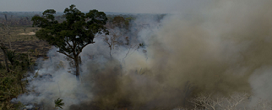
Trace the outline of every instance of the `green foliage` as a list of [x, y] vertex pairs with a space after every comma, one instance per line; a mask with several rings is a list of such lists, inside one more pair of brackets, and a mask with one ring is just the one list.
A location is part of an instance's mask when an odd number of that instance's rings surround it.
[[43, 13], [43, 16], [35, 16], [32, 18], [33, 24], [33, 26], [41, 27], [41, 29], [40, 30], [36, 32], [36, 35], [39, 39], [47, 41], [50, 45], [53, 45], [59, 48], [59, 52], [65, 55], [74, 61], [74, 65], [70, 65], [75, 67], [76, 69], [76, 75], [78, 79], [79, 77], [79, 65], [81, 61], [79, 57], [79, 55], [82, 51], [84, 47], [94, 42], [93, 40], [96, 34], [102, 34], [102, 33], [106, 34], [110, 33], [108, 31], [104, 25], [106, 24], [107, 20], [106, 14], [104, 12], [100, 12], [97, 10], [90, 10], [87, 14], [83, 13], [74, 6], [76, 5], [71, 5], [70, 7], [65, 9], [64, 11], [64, 15], [66, 19], [62, 22], [60, 23], [56, 20], [54, 15], [52, 15], [56, 13], [56, 11], [52, 9], [45, 10]]
[[24, 107], [26, 105], [24, 105], [20, 102], [16, 103], [18, 104], [14, 104], [14, 106], [15, 110], [17, 110]]
[[[17, 81], [15, 77], [10, 75], [10, 76], [5, 77], [1, 78], [0, 79], [0, 103], [9, 103], [7, 102], [13, 98], [15, 98], [18, 93], [20, 93], [20, 89], [18, 87], [16, 83]], [[2, 107], [4, 107], [3, 105]], [[6, 108], [6, 105], [5, 106]]]
[[40, 53], [36, 47], [35, 50], [31, 49], [27, 50], [30, 52], [33, 54], [34, 54], [34, 56], [38, 57]]
[[55, 103], [55, 107], [57, 108], [58, 107], [62, 109], [64, 109], [61, 107], [65, 104], [61, 101], [63, 100], [59, 98], [54, 101]]
[[11, 64], [14, 65], [16, 61], [15, 59], [16, 57], [15, 51], [8, 50], [7, 53], [7, 57]]
[[30, 67], [34, 65], [34, 62], [32, 62], [32, 58], [28, 57], [30, 56], [24, 53], [19, 53], [15, 54], [13, 59], [11, 60], [13, 61], [9, 60], [11, 62], [15, 62], [11, 64], [13, 64], [13, 68], [18, 68], [16, 69], [20, 68], [20, 70], [25, 71], [29, 69]]
[[115, 16], [112, 21], [112, 23], [116, 26], [120, 28], [123, 28], [128, 29], [129, 27], [129, 23], [131, 19], [130, 18], [126, 18], [126, 20], [124, 17], [120, 16]]
[[24, 89], [26, 84], [27, 84], [27, 80], [25, 81], [21, 80], [24, 78], [25, 78], [26, 71], [30, 70], [29, 69], [34, 63], [28, 56], [27, 54], [19, 53], [14, 52], [16, 51], [12, 51], [8, 50], [7, 52], [9, 57], [8, 60], [13, 63], [12, 67], [9, 73], [4, 68], [0, 68], [0, 110], [15, 110], [19, 109], [22, 105], [23, 104], [17, 103], [18, 104], [10, 103], [10, 101], [12, 98], [16, 98], [19, 94], [24, 93]]
[[24, 105], [23, 104], [19, 102], [20, 103], [14, 104], [10, 104], [7, 102], [3, 102], [5, 103], [0, 103], [0, 110], [22, 110], [20, 109], [24, 107]]
[[43, 28], [36, 32], [36, 36], [40, 39], [47, 41], [50, 44], [55, 46], [59, 48], [59, 52], [64, 54], [72, 58], [76, 55], [78, 55], [86, 45], [93, 43], [94, 36], [97, 34], [108, 33], [108, 32], [104, 26], [106, 24], [107, 18], [105, 13], [104, 12], [100, 12], [96, 10], [90, 10], [87, 14], [83, 13], [76, 8], [75, 9], [75, 5], [71, 5], [70, 7], [65, 9], [64, 14], [66, 20], [60, 23], [56, 20], [55, 19], [54, 15], [56, 11], [52, 9], [49, 9], [43, 12], [43, 16], [35, 16], [32, 18], [33, 24], [33, 26], [35, 26]]

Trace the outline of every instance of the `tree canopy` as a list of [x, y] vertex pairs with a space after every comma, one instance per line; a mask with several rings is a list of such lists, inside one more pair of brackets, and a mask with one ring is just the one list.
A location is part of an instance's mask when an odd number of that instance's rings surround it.
[[56, 20], [54, 14], [57, 12], [53, 9], [49, 9], [44, 11], [42, 16], [35, 16], [32, 18], [33, 24], [33, 26], [41, 27], [41, 28], [37, 33], [36, 31], [36, 35], [39, 39], [47, 41], [50, 44], [55, 46], [59, 48], [58, 52], [59, 52], [74, 60], [74, 61], [76, 68], [76, 76], [80, 75], [79, 74], [79, 69], [78, 65], [80, 61], [79, 56], [85, 46], [94, 42], [93, 40], [96, 34], [108, 34], [108, 33], [107, 29], [103, 26], [106, 24], [107, 20], [106, 14], [104, 12], [100, 12], [97, 10], [91, 10], [87, 13], [83, 13], [74, 6], [76, 5], [71, 5], [70, 7], [65, 9], [64, 11], [64, 15], [66, 19], [62, 22], [59, 22]]

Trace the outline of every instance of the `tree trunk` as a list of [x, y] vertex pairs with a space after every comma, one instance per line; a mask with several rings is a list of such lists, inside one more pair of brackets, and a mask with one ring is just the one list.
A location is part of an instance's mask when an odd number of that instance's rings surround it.
[[11, 44], [12, 46], [11, 41], [11, 35], [9, 35], [9, 49], [12, 50], [12, 47]]
[[23, 94], [24, 92], [23, 85], [21, 80], [22, 78], [21, 73], [19, 73], [20, 75], [20, 79], [19, 77], [20, 81], [20, 86]]
[[8, 33], [9, 39], [8, 44], [9, 42], [9, 49], [12, 50], [11, 42], [11, 38], [10, 29], [8, 29]]
[[112, 59], [112, 53], [111, 55], [112, 51], [111, 53], [112, 50], [110, 46], [110, 56]]
[[5, 64], [7, 72], [10, 72], [8, 65], [7, 56], [6, 51], [4, 45], [1, 46], [2, 52], [3, 50]]
[[76, 71], [76, 77], [79, 82], [79, 77], [80, 73], [79, 68], [80, 70], [79, 65], [80, 61], [79, 60], [79, 56], [77, 54], [77, 57], [76, 55], [74, 59]]

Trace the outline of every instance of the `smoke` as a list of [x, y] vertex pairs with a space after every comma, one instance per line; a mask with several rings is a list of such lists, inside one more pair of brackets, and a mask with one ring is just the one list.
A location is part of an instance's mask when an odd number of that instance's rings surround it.
[[[39, 62], [38, 74], [43, 77], [32, 77], [28, 87], [29, 92], [18, 97], [16, 100], [25, 103], [36, 103], [41, 104], [51, 110], [54, 105], [54, 100], [61, 97], [65, 103], [64, 110], [110, 109], [119, 108], [125, 108], [141, 110], [160, 109], [172, 109], [176, 107], [190, 107], [189, 99], [199, 94], [213, 93], [219, 96], [225, 96], [237, 93], [247, 93], [251, 95], [250, 103], [247, 104], [248, 107], [255, 106], [260, 98], [267, 100], [271, 99], [271, 83], [272, 55], [271, 23], [272, 11], [271, 6], [272, 2], [268, 0], [242, 0], [238, 1], [234, 0], [218, 0], [201, 10], [192, 10], [185, 14], [180, 15], [174, 14], [165, 16], [163, 20], [158, 20], [156, 16], [142, 16], [133, 21], [129, 33], [123, 30], [113, 29], [111, 31], [118, 32], [119, 37], [129, 36], [130, 41], [130, 45], [116, 45], [116, 48], [112, 50], [112, 58], [109, 53], [110, 49], [101, 36], [95, 38], [95, 44], [88, 45], [81, 54], [82, 61], [80, 81], [77, 81], [73, 73], [73, 68], [69, 67], [69, 62], [64, 55], [58, 54], [53, 48], [49, 53], [50, 59]], [[48, 79], [44, 74], [50, 74]], [[144, 45], [139, 46], [140, 43]]]

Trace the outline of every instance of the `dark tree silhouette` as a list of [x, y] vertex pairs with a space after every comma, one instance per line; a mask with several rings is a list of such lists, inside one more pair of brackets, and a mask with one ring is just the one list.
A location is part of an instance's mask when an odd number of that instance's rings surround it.
[[78, 80], [80, 74], [79, 71], [79, 65], [81, 61], [79, 55], [82, 51], [83, 48], [89, 44], [94, 43], [94, 41], [93, 40], [96, 34], [108, 34], [108, 33], [107, 29], [103, 26], [106, 24], [107, 20], [106, 14], [104, 12], [100, 12], [97, 10], [91, 10], [87, 13], [83, 13], [74, 6], [76, 5], [71, 5], [70, 7], [65, 9], [64, 11], [64, 15], [66, 19], [62, 22], [60, 23], [56, 20], [54, 14], [57, 12], [53, 9], [48, 9], [43, 12], [43, 16], [35, 16], [32, 18], [33, 24], [33, 26], [41, 27], [41, 29], [35, 34], [38, 38], [46, 41], [50, 44], [55, 46], [59, 48], [58, 52], [63, 54], [73, 60], [74, 65], [76, 69], [76, 73], [75, 74]]

